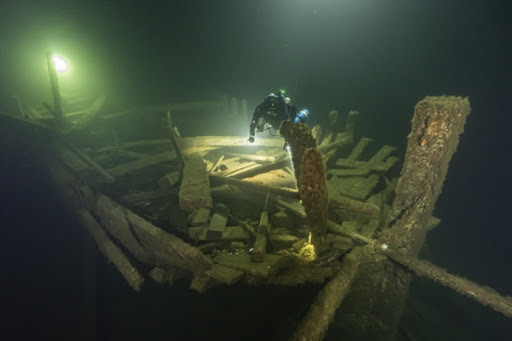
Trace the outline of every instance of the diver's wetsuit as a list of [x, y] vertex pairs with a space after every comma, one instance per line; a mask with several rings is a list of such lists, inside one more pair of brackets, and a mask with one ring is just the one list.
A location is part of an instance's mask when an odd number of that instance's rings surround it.
[[257, 106], [253, 114], [253, 118], [250, 125], [250, 139], [254, 137], [256, 127], [260, 133], [263, 131], [264, 125], [266, 123], [270, 124], [275, 130], [279, 129], [282, 121], [294, 118], [297, 112], [297, 109], [294, 105], [286, 104], [285, 97], [281, 94], [277, 95], [271, 94], [265, 98], [264, 102]]

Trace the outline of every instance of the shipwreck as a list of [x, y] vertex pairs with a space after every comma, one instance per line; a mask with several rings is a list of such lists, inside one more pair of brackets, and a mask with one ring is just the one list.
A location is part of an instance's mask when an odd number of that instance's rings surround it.
[[[90, 110], [69, 114], [63, 112], [57, 85], [53, 83], [54, 105], [45, 104], [46, 112], [28, 110], [20, 105], [18, 112], [0, 114], [0, 120], [23, 133], [36, 135], [47, 144], [56, 185], [68, 196], [80, 221], [97, 243], [98, 249], [115, 267], [135, 291], [140, 291], [146, 280], [169, 285], [178, 280], [188, 280], [191, 290], [203, 292], [216, 285], [271, 285], [293, 286], [309, 283], [325, 283], [323, 288], [293, 336], [292, 340], [321, 340], [337, 310], [342, 321], [347, 339], [393, 339], [413, 274], [427, 276], [512, 318], [512, 299], [418, 259], [418, 254], [427, 233], [440, 222], [432, 213], [470, 110], [469, 99], [455, 96], [427, 97], [416, 104], [405, 156], [398, 155], [394, 146], [375, 147], [369, 137], [355, 139], [359, 112], [353, 110], [345, 115], [334, 110], [329, 113], [328, 127], [311, 127], [284, 121], [280, 130], [281, 136], [258, 138], [252, 146], [241, 136], [182, 136], [173, 119], [182, 113], [203, 110], [231, 110], [234, 119], [250, 120], [244, 110], [232, 110], [247, 105], [236, 101], [205, 101], [126, 110], [118, 113], [99, 112], [103, 100], [96, 101]], [[127, 116], [132, 120], [142, 116], [157, 129], [141, 129], [136, 135], [123, 132]], [[283, 150], [283, 137], [290, 143], [290, 151]]]

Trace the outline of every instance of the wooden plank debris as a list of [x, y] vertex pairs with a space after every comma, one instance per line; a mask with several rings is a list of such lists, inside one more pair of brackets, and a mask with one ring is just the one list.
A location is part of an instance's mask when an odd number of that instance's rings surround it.
[[218, 185], [227, 184], [237, 186], [245, 191], [253, 191], [266, 192], [271, 191], [273, 195], [280, 195], [298, 199], [298, 190], [294, 189], [282, 187], [276, 187], [268, 186], [261, 184], [240, 180], [234, 178], [230, 178], [214, 175], [210, 175], [210, 178], [213, 185]]
[[58, 143], [55, 147], [57, 155], [61, 161], [75, 173], [75, 175], [79, 174], [85, 171], [89, 168], [88, 164], [77, 156], [70, 148], [66, 146]]
[[170, 267], [175, 267], [191, 273], [195, 276], [190, 284], [192, 288], [201, 292], [206, 289], [207, 285], [206, 271], [210, 269], [212, 264], [199, 250], [184, 242], [179, 238], [164, 231], [164, 230], [153, 225], [124, 207], [113, 201], [105, 195], [98, 194], [94, 203], [90, 205], [94, 214], [99, 217], [100, 222], [105, 229], [119, 240], [126, 249], [130, 251], [135, 257], [145, 263], [165, 268]]
[[185, 161], [185, 159], [182, 148], [181, 143], [181, 139], [178, 135], [180, 134], [176, 132], [174, 125], [173, 127], [172, 119], [170, 111], [167, 111], [166, 116], [167, 114], [167, 122], [170, 139], [176, 153], [181, 165], [184, 165]]
[[197, 136], [193, 137], [185, 137], [181, 138], [182, 146], [183, 148], [198, 147], [203, 147], [207, 146], [214, 147], [249, 147], [247, 146], [255, 147], [282, 148], [283, 144], [283, 140], [279, 137], [271, 138], [260, 138], [256, 139], [254, 143], [251, 144], [248, 142], [246, 137], [226, 136]]
[[209, 169], [209, 173], [212, 174], [215, 172], [223, 160], [224, 159], [224, 155], [222, 155], [213, 166]]
[[263, 278], [265, 279], [274, 275], [285, 269], [296, 265], [296, 261], [294, 257], [290, 256], [283, 256], [271, 254], [267, 254], [263, 262], [257, 263], [251, 262], [251, 255], [245, 254], [221, 254], [211, 259], [214, 263], [226, 266], [231, 268], [238, 269], [250, 275]]
[[238, 157], [237, 160], [233, 160], [227, 167], [225, 170], [215, 173], [215, 175], [220, 176], [224, 176], [228, 177], [232, 174], [235, 174], [240, 171], [252, 166], [257, 165], [256, 162], [253, 161], [241, 163], [238, 162]]
[[171, 285], [173, 284], [175, 280], [180, 279], [185, 275], [184, 273], [179, 271], [175, 268], [171, 268], [165, 269], [159, 267], [155, 267], [148, 273], [149, 277], [157, 283], [162, 284], [166, 284]]
[[244, 276], [244, 272], [233, 268], [217, 264], [214, 264], [208, 272], [208, 276], [217, 282], [229, 285], [232, 285], [240, 280]]
[[338, 169], [334, 168], [336, 169], [329, 169], [326, 174], [339, 177], [366, 177], [370, 175], [371, 171], [370, 169], [366, 168], [356, 168], [342, 169]]
[[226, 226], [228, 219], [228, 217], [219, 213], [214, 213], [211, 219], [209, 226], [209, 231], [216, 232], [223, 232], [226, 230]]
[[374, 172], [380, 172], [380, 173], [389, 171], [389, 169], [395, 165], [399, 158], [396, 157], [389, 157], [389, 155], [397, 149], [394, 147], [385, 145], [368, 161], [359, 161], [355, 159], [360, 155], [356, 155], [343, 159], [341, 158], [336, 161], [336, 166], [346, 168], [357, 168], [368, 169]]
[[293, 244], [297, 242], [299, 238], [293, 235], [289, 234], [283, 234], [271, 233], [269, 236], [269, 243], [272, 247], [274, 250], [289, 249], [293, 246]]
[[360, 234], [368, 238], [372, 238], [379, 227], [380, 223], [378, 219], [372, 219], [369, 221], [360, 229], [359, 234]]
[[347, 158], [349, 160], [355, 160], [359, 159], [361, 155], [369, 144], [372, 142], [372, 139], [364, 137], [360, 139], [360, 140], [356, 146]]
[[145, 140], [126, 142], [116, 144], [107, 146], [100, 148], [95, 152], [101, 153], [115, 150], [137, 148], [165, 147], [171, 148], [172, 146], [170, 139], [156, 139], [154, 140]]
[[332, 278], [318, 295], [316, 300], [290, 340], [293, 341], [318, 340], [322, 340], [327, 329], [334, 316], [336, 311], [350, 291], [355, 278], [358, 271], [362, 253], [358, 250], [355, 250], [343, 258], [343, 265], [336, 275]]
[[128, 162], [124, 164], [119, 165], [107, 170], [112, 176], [117, 177], [133, 172], [137, 170], [141, 169], [157, 164], [164, 162], [176, 160], [176, 152], [172, 151], [164, 151], [166, 152], [159, 153], [155, 155], [147, 156], [144, 158]]
[[385, 162], [385, 161], [390, 155], [391, 154], [396, 151], [396, 147], [390, 146], [388, 145], [384, 145], [369, 161], [370, 164]]
[[282, 198], [278, 196], [274, 196], [268, 199], [273, 202], [277, 205], [285, 208], [290, 212], [291, 212], [296, 216], [300, 218], [306, 218], [306, 213], [304, 207], [299, 201], [295, 201], [291, 202]]
[[208, 226], [208, 219], [210, 215], [210, 209], [206, 208], [198, 208], [193, 211], [189, 216], [189, 226]]
[[280, 210], [280, 211], [270, 216], [270, 219], [272, 226], [277, 227], [281, 227], [288, 228], [290, 229], [295, 227], [296, 220], [294, 216], [290, 216], [285, 210]]
[[268, 211], [263, 211], [260, 216], [260, 220], [251, 256], [251, 261], [254, 262], [260, 263], [264, 261], [265, 256], [267, 249], [267, 243], [268, 235], [270, 231], [270, 224]]
[[179, 192], [179, 198], [180, 208], [186, 212], [190, 212], [197, 208], [211, 208], [213, 203], [210, 187], [210, 182], [206, 166], [202, 158], [199, 154], [192, 154], [186, 158], [185, 167], [184, 165], [182, 181]]
[[188, 236], [192, 239], [196, 241], [210, 241], [233, 240], [248, 240], [251, 236], [247, 230], [241, 226], [226, 226], [223, 231], [219, 232], [209, 230], [208, 226], [189, 226], [188, 229]]
[[80, 150], [69, 144], [67, 144], [68, 147], [91, 167], [94, 169], [103, 176], [107, 183], [111, 183], [115, 182], [115, 178], [107, 171], [105, 170], [91, 158], [89, 156], [82, 152]]
[[380, 252], [394, 261], [405, 266], [415, 272], [418, 276], [423, 276], [449, 287], [457, 292], [475, 300], [486, 306], [490, 307], [497, 312], [499, 312], [512, 319], [512, 297], [508, 296], [503, 296], [487, 286], [482, 286], [467, 279], [459, 276], [448, 273], [445, 269], [440, 268], [428, 262], [405, 256], [398, 252], [387, 249], [380, 249]]
[[377, 174], [373, 174], [368, 177], [351, 177], [343, 178], [333, 177], [328, 181], [329, 187], [329, 193], [331, 198], [335, 198], [340, 196], [340, 195], [355, 199], [364, 201], [370, 197], [378, 183], [380, 178]]
[[361, 244], [366, 244], [370, 243], [371, 240], [368, 238], [355, 232], [351, 229], [345, 228], [339, 225], [332, 221], [328, 220], [327, 225], [327, 229], [329, 232], [343, 236], [348, 237]]
[[[151, 149], [152, 147], [157, 148], [172, 148], [172, 144], [169, 139], [157, 139], [155, 140], [143, 140], [139, 141], [125, 142], [103, 147], [96, 150], [97, 154], [119, 150], [125, 150], [135, 148], [144, 148]], [[184, 155], [187, 155], [195, 153], [202, 153], [217, 149], [219, 147], [211, 146], [192, 146], [194, 147], [183, 148]], [[187, 139], [186, 137], [181, 139]]]
[[265, 162], [274, 162], [276, 159], [276, 157], [270, 156], [258, 155], [239, 153], [224, 151], [224, 155], [232, 157], [236, 157], [240, 159], [245, 159], [254, 161]]
[[223, 232], [222, 233], [222, 239], [225, 240], [247, 240], [251, 237], [249, 233], [244, 227], [240, 226], [227, 226]]
[[167, 190], [177, 185], [178, 184], [181, 177], [181, 172], [177, 171], [175, 171], [170, 173], [159, 179], [158, 183], [160, 188], [163, 190]]
[[149, 155], [143, 153], [131, 151], [130, 150], [118, 149], [120, 150], [115, 150], [115, 153], [120, 156], [135, 159], [141, 159], [146, 157]]
[[287, 153], [280, 153], [275, 157], [273, 162], [268, 163], [264, 164], [256, 164], [252, 166], [248, 167], [236, 172], [231, 173], [229, 176], [239, 179], [253, 177], [259, 174], [265, 173], [271, 171], [282, 168], [283, 166], [291, 164]]
[[149, 191], [147, 192], [138, 192], [127, 194], [123, 196], [122, 197], [123, 200], [129, 203], [134, 204], [145, 201], [151, 201], [165, 198], [169, 198], [176, 193], [163, 192], [161, 191]]
[[248, 162], [241, 165], [235, 169], [231, 170], [233, 171], [224, 175], [227, 177], [244, 178], [248, 176], [251, 176], [261, 169], [262, 165], [252, 161], [253, 162]]
[[338, 197], [334, 198], [331, 198], [329, 204], [330, 208], [337, 208], [342, 209], [346, 211], [359, 213], [369, 217], [370, 218], [375, 218], [379, 216], [380, 210], [378, 206], [374, 204]]
[[144, 278], [139, 273], [137, 269], [132, 265], [130, 261], [118, 246], [114, 244], [107, 234], [94, 218], [92, 216], [88, 210], [82, 208], [77, 212], [80, 220], [95, 240], [100, 251], [109, 261], [113, 263], [118, 270], [123, 276], [134, 290], [139, 292], [144, 282]]

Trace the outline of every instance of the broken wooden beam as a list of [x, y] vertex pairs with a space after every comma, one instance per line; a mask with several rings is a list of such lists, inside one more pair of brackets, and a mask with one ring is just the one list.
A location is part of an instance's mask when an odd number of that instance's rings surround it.
[[251, 256], [251, 262], [262, 263], [264, 260], [267, 249], [268, 236], [270, 228], [270, 223], [269, 218], [268, 211], [263, 211], [260, 216], [260, 219], [258, 229], [256, 233], [256, 238], [254, 243], [253, 250]]
[[331, 110], [328, 114], [328, 122], [326, 131], [324, 135], [324, 138], [321, 140], [315, 138], [319, 146], [323, 145], [327, 145], [335, 140], [338, 133], [341, 132], [341, 128], [339, 125], [340, 122], [339, 117], [340, 116], [338, 110]]
[[378, 184], [380, 179], [379, 175], [375, 174], [371, 174], [370, 176], [366, 177], [346, 177], [344, 178], [332, 177], [328, 180], [330, 197], [333, 198], [337, 197], [342, 196], [348, 197], [357, 200], [364, 201], [368, 199], [373, 193]]
[[224, 155], [222, 155], [212, 167], [208, 170], [210, 174], [213, 174], [217, 169], [221, 163], [224, 159]]
[[[96, 150], [96, 153], [102, 153], [109, 152], [117, 150], [122, 150], [134, 148], [146, 148], [151, 149], [152, 147], [159, 148], [172, 148], [172, 145], [169, 139], [158, 139], [154, 140], [143, 140], [139, 141], [125, 142], [113, 145], [103, 147]], [[187, 155], [195, 153], [202, 153], [219, 148], [214, 146], [192, 146], [194, 147], [183, 148], [183, 154]], [[187, 139], [186, 137], [181, 139]]]
[[200, 154], [193, 154], [186, 157], [183, 172], [182, 180], [179, 192], [179, 198], [180, 208], [185, 211], [190, 212], [198, 208], [211, 208], [213, 203], [211, 195], [209, 175], [206, 169], [206, 166]]
[[372, 139], [363, 137], [354, 148], [347, 158], [349, 160], [355, 160], [359, 159], [359, 158], [366, 148], [372, 141]]
[[119, 165], [107, 170], [112, 176], [117, 177], [151, 166], [164, 162], [176, 160], [176, 151], [166, 151], [161, 153], [160, 153], [136, 160], [132, 161]]
[[94, 218], [92, 216], [88, 210], [82, 208], [77, 211], [79, 219], [94, 239], [100, 251], [117, 269], [123, 276], [131, 287], [138, 292], [141, 288], [144, 282], [144, 278], [139, 273], [137, 269], [132, 265], [130, 261], [118, 246], [114, 244], [107, 234]]
[[188, 216], [189, 226], [208, 226], [208, 219], [210, 215], [210, 209], [206, 208], [200, 208], [196, 209]]
[[212, 259], [213, 262], [231, 268], [240, 270], [249, 275], [261, 278], [266, 279], [275, 275], [284, 269], [297, 266], [297, 259], [293, 256], [284, 256], [271, 254], [267, 254], [263, 262], [257, 263], [251, 262], [251, 255], [241, 253], [243, 254], [220, 254]]
[[115, 154], [120, 155], [118, 156], [126, 157], [134, 159], [141, 159], [146, 157], [150, 155], [147, 154], [121, 149], [117, 150], [115, 150]]
[[231, 285], [239, 281], [244, 275], [243, 271], [239, 270], [229, 267], [217, 264], [214, 264], [208, 272], [208, 276], [214, 280], [220, 283]]
[[221, 232], [219, 233], [225, 232], [228, 219], [228, 216], [217, 212], [215, 213], [214, 213], [210, 221], [209, 227], [208, 230], [212, 232]]
[[241, 180], [233, 178], [229, 178], [220, 176], [214, 174], [210, 176], [212, 185], [216, 185], [227, 184], [237, 186], [244, 190], [249, 190], [262, 192], [266, 192], [270, 191], [274, 195], [280, 195], [293, 198], [298, 198], [298, 190], [294, 189], [282, 187], [274, 187], [256, 183]]
[[343, 265], [336, 275], [332, 278], [318, 295], [315, 301], [307, 314], [298, 327], [296, 331], [290, 340], [295, 341], [321, 341], [330, 323], [333, 319], [336, 311], [350, 291], [360, 265], [360, 250], [354, 250], [343, 258]]
[[165, 284], [172, 285], [177, 280], [185, 277], [185, 274], [177, 269], [173, 268], [164, 269], [159, 267], [154, 267], [148, 274], [150, 278], [154, 281], [159, 284]]
[[181, 144], [181, 140], [177, 135], [174, 128], [170, 111], [167, 111], [166, 116], [167, 114], [167, 122], [170, 139], [178, 158], [179, 159], [182, 166], [183, 166], [185, 162], [185, 158], [183, 153]]
[[370, 175], [371, 171], [370, 169], [358, 168], [338, 169], [334, 168], [336, 169], [329, 169], [327, 172], [328, 175], [330, 175], [338, 177], [366, 177]]
[[219, 172], [214, 173], [215, 175], [220, 176], [230, 177], [231, 174], [235, 174], [248, 168], [253, 169], [255, 165], [256, 166], [259, 166], [254, 161], [239, 163], [238, 158], [227, 168]]
[[475, 300], [485, 306], [489, 306], [494, 310], [512, 319], [512, 297], [508, 296], [502, 296], [492, 289], [488, 287], [479, 285], [465, 278], [448, 273], [447, 271], [428, 262], [413, 258], [408, 257], [384, 247], [380, 247], [380, 252], [394, 261], [408, 268], [418, 275], [428, 278], [452, 289], [459, 293]]
[[341, 158], [336, 161], [336, 166], [340, 167], [349, 168], [358, 168], [369, 169], [375, 172], [387, 172], [390, 168], [394, 166], [398, 160], [398, 157], [389, 157], [386, 161], [376, 162], [367, 161], [363, 161], [344, 159]]
[[380, 210], [378, 206], [374, 204], [362, 202], [363, 201], [352, 200], [338, 197], [336, 198], [330, 198], [329, 205], [330, 208], [336, 208], [351, 212], [362, 214], [371, 218], [375, 218], [379, 216]]
[[131, 204], [135, 204], [140, 202], [157, 200], [165, 198], [170, 198], [177, 193], [172, 193], [160, 191], [149, 191], [147, 192], [138, 192], [127, 194], [121, 197], [126, 202]]
[[350, 238], [355, 241], [361, 244], [365, 245], [370, 243], [371, 239], [370, 239], [359, 234], [353, 231], [346, 229], [332, 221], [328, 220], [327, 223], [327, 230], [332, 233]]
[[207, 286], [206, 272], [211, 268], [211, 262], [196, 248], [184, 242], [179, 238], [166, 232], [150, 223], [121, 205], [102, 194], [95, 195], [87, 188], [85, 201], [90, 209], [99, 219], [102, 226], [112, 235], [133, 255], [144, 263], [164, 268], [177, 268], [191, 273], [193, 277], [190, 288], [203, 292]]
[[360, 115], [359, 111], [353, 110], [351, 110], [348, 115], [345, 127], [344, 134], [352, 137], [353, 138], [355, 134], [355, 130], [359, 116]]
[[[441, 96], [439, 97], [427, 97], [416, 104], [403, 167], [396, 190], [396, 194], [387, 223], [388, 227], [381, 232], [379, 242], [387, 244], [391, 250], [400, 250], [405, 256], [415, 257], [423, 245], [431, 220], [432, 212], [443, 185], [447, 173], [450, 160], [457, 147], [470, 107], [468, 99], [454, 96]], [[356, 334], [360, 338], [386, 340], [395, 339], [395, 335], [405, 302], [411, 278], [409, 271], [397, 266], [381, 254], [367, 253], [361, 261], [360, 270], [348, 296], [338, 311], [338, 320], [341, 325], [347, 325], [346, 329], [342, 328], [340, 338], [354, 339]], [[360, 305], [361, 299], [371, 304]], [[379, 321], [374, 324], [368, 324], [369, 320]], [[385, 281], [387, 286], [381, 286]]]
[[318, 147], [318, 150], [324, 154], [333, 149], [341, 148], [349, 145], [353, 143], [353, 136], [351, 135], [341, 134], [339, 139], [338, 137], [334, 142], [321, 146]]
[[194, 137], [185, 137], [181, 138], [182, 146], [183, 148], [198, 147], [203, 147], [207, 146], [214, 147], [259, 147], [278, 148], [282, 148], [283, 144], [283, 140], [277, 137], [275, 138], [259, 138], [252, 144], [247, 141], [246, 137], [228, 136], [196, 136]]
[[115, 179], [109, 172], [104, 169], [91, 158], [81, 151], [70, 144], [66, 143], [67, 147], [69, 147], [71, 151], [72, 151], [80, 158], [91, 167], [101, 174], [107, 183], [114, 183]]
[[179, 171], [176, 171], [169, 173], [161, 178], [159, 179], [158, 183], [160, 188], [165, 191], [170, 189], [171, 188], [176, 186], [179, 182], [181, 178], [181, 172]]
[[239, 171], [230, 174], [230, 177], [234, 177], [238, 179], [246, 178], [251, 177], [274, 170], [279, 169], [285, 166], [291, 164], [287, 153], [284, 152], [277, 155], [272, 162], [265, 164], [257, 164], [253, 166], [245, 168]]
[[244, 241], [248, 240], [251, 236], [249, 232], [245, 228], [241, 226], [236, 225], [234, 226], [225, 226], [222, 231], [217, 231], [209, 230], [209, 226], [192, 226], [188, 227], [188, 236], [192, 239], [196, 241], [221, 241], [240, 240]]
[[231, 152], [223, 151], [224, 155], [232, 157], [236, 157], [240, 159], [245, 159], [254, 161], [265, 162], [274, 162], [277, 158], [272, 156], [268, 156], [249, 154]]

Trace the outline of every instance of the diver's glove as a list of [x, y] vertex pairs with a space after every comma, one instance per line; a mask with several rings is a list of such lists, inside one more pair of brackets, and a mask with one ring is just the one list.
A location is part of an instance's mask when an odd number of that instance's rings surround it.
[[253, 143], [255, 140], [254, 136], [250, 136], [247, 141], [251, 143]]

